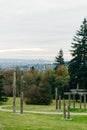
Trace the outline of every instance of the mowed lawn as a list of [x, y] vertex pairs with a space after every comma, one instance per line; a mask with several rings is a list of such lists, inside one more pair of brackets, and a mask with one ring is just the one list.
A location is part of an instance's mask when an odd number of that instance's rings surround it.
[[[34, 114], [30, 113], [18, 114], [20, 113], [13, 114], [12, 112], [8, 112], [0, 111], [0, 130], [87, 130], [87, 116], [79, 116], [81, 115], [77, 116], [76, 115], [71, 116], [71, 120], [63, 120], [63, 115], [41, 114]], [[10, 98], [6, 104], [8, 105], [12, 105], [12, 99]], [[47, 106], [51, 108], [52, 107], [56, 104], [52, 103], [51, 105], [53, 106]], [[19, 101], [17, 98], [17, 105]], [[34, 107], [33, 105], [33, 109], [34, 111]], [[40, 107], [39, 105], [38, 107]], [[44, 105], [43, 107], [45, 107]], [[55, 107], [54, 108], [55, 110]], [[35, 109], [36, 111], [36, 108]], [[43, 109], [44, 111], [44, 108]]]
[[25, 114], [26, 113], [22, 114], [15, 114], [8, 112], [4, 112], [0, 111], [0, 130], [87, 130], [87, 116], [72, 116], [72, 120], [64, 120], [62, 119], [62, 115], [51, 115], [45, 114], [47, 115], [43, 114], [27, 114], [29, 113]]
[[[29, 105], [31, 104], [27, 105], [26, 106], [25, 102], [23, 106], [24, 110], [35, 111], [39, 111], [44, 112], [42, 111], [47, 112], [56, 112], [60, 111], [59, 112], [63, 111], [63, 101], [61, 101], [61, 110], [58, 109], [57, 111], [56, 108], [55, 102], [54, 99], [50, 105]], [[73, 109], [73, 101], [71, 101], [71, 112], [87, 112], [87, 109], [86, 109], [84, 109], [84, 103], [82, 103], [82, 109], [80, 109], [80, 107], [78, 106], [80, 106], [79, 102], [76, 102], [76, 107], [77, 108]], [[7, 109], [12, 110], [13, 108], [13, 98], [10, 97], [8, 101], [9, 102], [4, 103], [5, 107], [4, 105], [3, 109]], [[20, 110], [20, 98], [17, 97], [16, 100], [16, 110]], [[66, 107], [68, 105], [68, 101], [66, 101]], [[86, 108], [87, 108], [87, 104], [86, 103]]]

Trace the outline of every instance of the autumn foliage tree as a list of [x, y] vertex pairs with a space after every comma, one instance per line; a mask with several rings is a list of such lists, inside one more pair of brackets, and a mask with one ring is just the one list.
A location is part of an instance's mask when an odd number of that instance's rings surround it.
[[[51, 87], [48, 80], [45, 76], [45, 72], [44, 74], [41, 74], [40, 72], [36, 70], [29, 70], [31, 71], [26, 72], [25, 76], [25, 80], [27, 83], [27, 88], [25, 88], [24, 93], [24, 99], [27, 104], [38, 104], [43, 105], [43, 104], [47, 105], [51, 103], [52, 99], [51, 92]], [[29, 78], [29, 82], [28, 80]]]
[[70, 80], [68, 69], [66, 66], [62, 65], [61, 65], [57, 68], [56, 73], [56, 87], [58, 88], [58, 92], [60, 96], [61, 94], [63, 97], [64, 92], [68, 90], [69, 84], [69, 78]]

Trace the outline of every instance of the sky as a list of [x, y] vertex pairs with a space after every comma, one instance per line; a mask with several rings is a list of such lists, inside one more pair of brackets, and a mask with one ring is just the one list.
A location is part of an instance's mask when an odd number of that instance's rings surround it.
[[0, 58], [8, 58], [29, 59], [38, 59], [55, 60], [55, 55], [56, 57], [60, 49], [62, 49], [64, 54], [64, 60], [69, 60], [72, 58], [70, 54], [71, 46], [72, 40], [73, 42], [73, 38], [76, 34], [76, 31], [79, 30], [80, 26], [82, 23], [83, 19], [87, 17], [87, 0], [0, 0]]

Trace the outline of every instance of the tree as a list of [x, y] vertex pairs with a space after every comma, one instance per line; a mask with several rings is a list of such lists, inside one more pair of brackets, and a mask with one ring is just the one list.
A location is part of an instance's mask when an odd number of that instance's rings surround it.
[[44, 81], [49, 83], [50, 88], [49, 88], [51, 91], [52, 98], [56, 97], [55, 96], [55, 83], [56, 75], [54, 71], [55, 70], [50, 69], [46, 69], [43, 74], [43, 77]]
[[41, 81], [42, 73], [35, 69], [31, 70], [33, 69], [29, 70], [28, 70], [24, 72], [24, 79], [26, 83], [27, 86], [34, 84], [39, 85], [40, 81]]
[[53, 73], [49, 70], [50, 71], [40, 73], [40, 72], [34, 69], [35, 70], [31, 70], [25, 73], [24, 78], [27, 84], [27, 86], [25, 88], [24, 93], [24, 97], [25, 103], [30, 104], [38, 104], [43, 105], [43, 104], [47, 105], [51, 103], [52, 99], [51, 91], [51, 87], [50, 83], [49, 83], [51, 79], [51, 75], [49, 74]]
[[58, 54], [55, 58], [55, 64], [54, 62], [55, 66], [55, 71], [59, 65], [64, 65], [64, 63], [63, 52], [61, 48]]
[[4, 90], [3, 86], [3, 82], [4, 76], [2, 75], [0, 75], [0, 102], [6, 102], [7, 101], [7, 97]]
[[[2, 73], [4, 77], [4, 88], [6, 95], [10, 97], [13, 96], [13, 75], [14, 69], [6, 69], [8, 70], [4, 70], [0, 73]], [[19, 96], [20, 86], [20, 74], [21, 76], [20, 71], [17, 67], [16, 71], [17, 70], [16, 72], [17, 74], [16, 80], [17, 78], [16, 82], [17, 86], [16, 90], [17, 88], [17, 96]]]
[[82, 24], [83, 25], [81, 25], [79, 30], [77, 31], [76, 36], [75, 35], [73, 39], [74, 43], [73, 41], [71, 48], [72, 47], [71, 53], [73, 58], [69, 63], [69, 69], [70, 77], [70, 81], [71, 87], [76, 87], [77, 82], [78, 83], [80, 87], [81, 88], [85, 88], [87, 90], [86, 86], [87, 88], [87, 21], [85, 17]]
[[57, 68], [56, 73], [56, 79], [55, 83], [56, 81], [56, 86], [58, 89], [58, 94], [63, 96], [64, 92], [68, 90], [69, 85], [69, 81], [70, 77], [69, 78], [68, 68], [66, 66], [62, 65], [61, 65]]

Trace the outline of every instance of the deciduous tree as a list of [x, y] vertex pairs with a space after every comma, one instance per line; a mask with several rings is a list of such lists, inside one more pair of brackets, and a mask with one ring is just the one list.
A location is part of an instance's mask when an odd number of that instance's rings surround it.
[[67, 91], [69, 86], [69, 82], [70, 76], [69, 78], [68, 68], [66, 66], [62, 65], [61, 65], [57, 68], [56, 73], [56, 87], [58, 87], [58, 94], [63, 95], [65, 91]]

